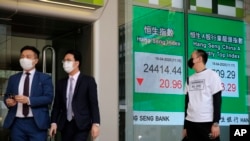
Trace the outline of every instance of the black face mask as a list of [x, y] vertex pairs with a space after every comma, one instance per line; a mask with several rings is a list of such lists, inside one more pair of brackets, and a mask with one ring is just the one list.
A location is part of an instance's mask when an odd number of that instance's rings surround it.
[[192, 69], [194, 65], [193, 60], [193, 58], [190, 58], [187, 63], [189, 68], [191, 68]]

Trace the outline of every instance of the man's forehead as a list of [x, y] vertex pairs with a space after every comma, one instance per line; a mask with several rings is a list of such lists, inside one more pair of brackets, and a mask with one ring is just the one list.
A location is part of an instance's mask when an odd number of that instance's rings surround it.
[[194, 51], [191, 56], [196, 56], [197, 55], [197, 51]]
[[35, 53], [31, 50], [23, 50], [22, 53]]
[[35, 53], [31, 50], [25, 50], [20, 54], [23, 55], [35, 55]]
[[66, 54], [65, 57], [74, 57], [74, 55], [72, 54]]

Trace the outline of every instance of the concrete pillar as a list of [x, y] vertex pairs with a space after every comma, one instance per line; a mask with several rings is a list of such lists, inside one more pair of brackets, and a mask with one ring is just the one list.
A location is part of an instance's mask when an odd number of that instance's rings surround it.
[[118, 118], [119, 114], [118, 109], [118, 82], [119, 84], [118, 77], [118, 18], [118, 0], [108, 0], [104, 8], [103, 12], [100, 17], [93, 25], [93, 56], [93, 74], [97, 82], [98, 87], [100, 112], [101, 116], [101, 128], [100, 126], [101, 131], [100, 135], [97, 141], [118, 141], [119, 130], [118, 125]]

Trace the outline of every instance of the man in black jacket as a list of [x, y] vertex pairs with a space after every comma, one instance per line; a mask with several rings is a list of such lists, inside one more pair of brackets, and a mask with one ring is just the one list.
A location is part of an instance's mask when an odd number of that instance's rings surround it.
[[86, 141], [88, 137], [90, 130], [92, 138], [96, 138], [99, 134], [100, 117], [99, 112], [98, 100], [97, 93], [97, 86], [95, 81], [93, 77], [87, 76], [81, 73], [79, 69], [81, 64], [81, 54], [77, 51], [71, 50], [66, 52], [63, 60], [63, 66], [64, 70], [68, 73], [68, 77], [61, 80], [57, 82], [56, 89], [55, 97], [52, 111], [51, 120], [52, 122], [50, 131], [50, 135], [53, 136], [56, 132], [57, 128], [61, 133], [61, 137], [62, 141]]

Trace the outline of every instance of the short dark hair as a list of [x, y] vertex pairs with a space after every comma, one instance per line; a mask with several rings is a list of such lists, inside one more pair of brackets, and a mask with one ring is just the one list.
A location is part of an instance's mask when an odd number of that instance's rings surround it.
[[204, 50], [198, 49], [199, 50], [195, 50], [197, 51], [197, 55], [202, 57], [203, 58], [203, 62], [205, 65], [208, 59], [208, 55]]
[[72, 54], [74, 57], [75, 61], [79, 61], [79, 69], [81, 65], [82, 56], [80, 52], [76, 50], [67, 50], [69, 51], [65, 51], [67, 52], [63, 55], [66, 56], [66, 54]]
[[34, 52], [37, 56], [38, 59], [39, 57], [40, 52], [39, 51], [36, 47], [27, 45], [23, 47], [22, 47], [20, 51], [21, 54], [24, 50], [30, 50]]

